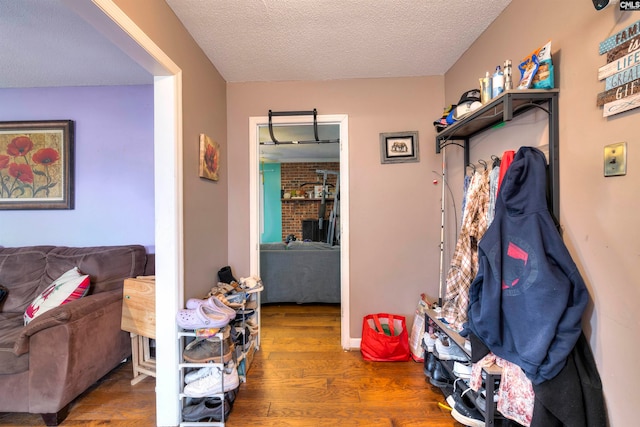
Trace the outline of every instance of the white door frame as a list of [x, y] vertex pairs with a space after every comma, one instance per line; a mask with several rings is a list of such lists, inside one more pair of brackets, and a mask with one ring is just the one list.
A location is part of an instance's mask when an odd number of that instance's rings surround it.
[[[341, 254], [341, 344], [344, 349], [350, 349], [352, 345], [349, 335], [350, 328], [349, 315], [349, 287], [349, 199], [349, 160], [348, 137], [348, 115], [317, 115], [317, 122], [325, 124], [340, 124], [340, 232]], [[258, 125], [268, 125], [269, 121], [267, 115], [259, 117], [250, 117], [249, 123], [250, 147], [250, 204], [249, 208], [250, 216], [250, 272], [257, 275], [260, 269], [259, 263], [260, 255], [260, 187]], [[272, 124], [290, 124], [309, 123], [309, 119], [301, 116], [287, 116], [283, 117], [272, 117]]]
[[182, 70], [111, 0], [93, 0], [89, 2], [70, 0], [62, 0], [66, 6], [77, 13], [97, 30], [154, 76], [154, 177], [156, 284], [156, 347], [163, 350], [156, 353], [156, 426], [176, 426], [181, 422], [178, 394], [181, 388], [176, 370], [179, 362], [178, 333], [175, 315], [184, 297], [184, 248], [182, 195], [183, 191], [182, 130]]

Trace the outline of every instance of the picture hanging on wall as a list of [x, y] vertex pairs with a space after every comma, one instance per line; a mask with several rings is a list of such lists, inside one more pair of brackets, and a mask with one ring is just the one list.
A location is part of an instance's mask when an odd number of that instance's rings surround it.
[[219, 180], [219, 159], [220, 155], [219, 148], [219, 144], [213, 140], [208, 136], [204, 134], [200, 134], [200, 144], [199, 167], [199, 177], [215, 181]]
[[7, 210], [55, 209], [74, 209], [74, 122], [70, 120], [56, 121], [0, 122], [0, 209]]
[[419, 162], [419, 156], [418, 131], [409, 131], [404, 132], [380, 133], [381, 155], [381, 163], [385, 164], [390, 163]]

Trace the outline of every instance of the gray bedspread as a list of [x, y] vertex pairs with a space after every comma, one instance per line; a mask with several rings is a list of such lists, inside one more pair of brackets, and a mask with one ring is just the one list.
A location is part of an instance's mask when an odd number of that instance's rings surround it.
[[264, 287], [261, 297], [262, 303], [340, 303], [340, 247], [320, 242], [306, 242], [294, 241], [287, 245], [283, 243], [271, 243], [261, 244], [260, 255], [260, 274]]

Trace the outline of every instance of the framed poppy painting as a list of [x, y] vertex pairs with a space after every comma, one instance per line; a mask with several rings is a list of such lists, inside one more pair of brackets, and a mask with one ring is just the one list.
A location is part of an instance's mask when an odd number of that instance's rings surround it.
[[55, 121], [0, 122], [0, 209], [6, 210], [55, 209], [74, 209], [74, 166], [73, 162], [74, 150], [74, 122], [70, 120]]
[[199, 177], [215, 181], [219, 179], [218, 170], [219, 172], [219, 159], [220, 155], [219, 144], [213, 140], [208, 136], [204, 134], [200, 134], [200, 144], [199, 167]]

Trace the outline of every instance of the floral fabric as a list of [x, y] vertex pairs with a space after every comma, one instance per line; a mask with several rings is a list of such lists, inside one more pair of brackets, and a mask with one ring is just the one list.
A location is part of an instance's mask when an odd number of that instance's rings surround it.
[[[502, 373], [497, 395], [498, 396], [497, 409], [504, 417], [514, 421], [526, 427], [531, 425], [535, 399], [535, 395], [531, 381], [527, 378], [523, 370], [515, 364], [489, 353], [489, 354], [472, 366], [472, 371], [469, 386], [476, 392], [482, 388], [482, 368], [495, 364], [502, 368]], [[487, 402], [491, 402], [491, 397], [487, 395]]]

